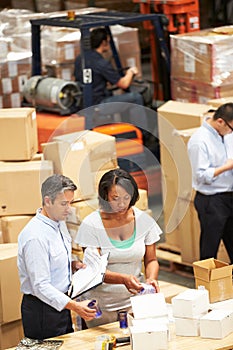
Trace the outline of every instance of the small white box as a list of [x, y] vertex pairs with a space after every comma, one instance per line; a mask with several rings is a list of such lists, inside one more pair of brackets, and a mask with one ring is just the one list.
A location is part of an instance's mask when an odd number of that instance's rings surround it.
[[210, 304], [210, 309], [212, 310], [216, 309], [220, 309], [233, 310], [233, 299], [229, 299], [227, 300], [226, 300]]
[[160, 350], [167, 349], [168, 345], [169, 332], [168, 323], [169, 323], [168, 316], [168, 309], [166, 303], [165, 298], [163, 293], [157, 293], [153, 294], [149, 294], [134, 296], [130, 298], [132, 307], [133, 315], [128, 314], [128, 321], [131, 340], [132, 350], [140, 350], [144, 348], [152, 350]]
[[165, 299], [163, 293], [152, 293], [154, 294], [149, 294], [134, 296], [130, 298], [133, 312], [135, 320], [136, 319], [141, 319], [159, 317], [166, 316], [168, 315], [168, 311]]
[[224, 309], [220, 309], [218, 310], [213, 310], [206, 315], [201, 318], [200, 321], [200, 336], [203, 338], [221, 339], [225, 337], [230, 334], [233, 330], [233, 311], [231, 310], [229, 311]]
[[195, 318], [202, 315], [202, 314], [207, 312], [209, 308], [209, 294], [207, 290], [206, 290], [189, 289], [185, 291], [172, 298], [172, 307], [173, 315], [174, 317], [189, 318]]
[[164, 324], [160, 324], [154, 319], [149, 323], [143, 324], [144, 320], [143, 320], [141, 325], [133, 326], [129, 327], [130, 331], [131, 344], [132, 350], [143, 350], [141, 349], [159, 350], [168, 349], [168, 327]]
[[128, 312], [127, 319], [129, 328], [131, 326], [139, 326], [149, 324], [152, 322], [156, 321], [158, 325], [159, 324], [163, 324], [167, 326], [168, 326], [169, 322], [169, 320], [168, 316], [159, 317], [153, 318], [139, 319], [135, 319], [133, 315], [129, 313]]
[[181, 336], [199, 336], [200, 334], [200, 318], [182, 318], [178, 317], [180, 318], [175, 318], [175, 331], [176, 335]]

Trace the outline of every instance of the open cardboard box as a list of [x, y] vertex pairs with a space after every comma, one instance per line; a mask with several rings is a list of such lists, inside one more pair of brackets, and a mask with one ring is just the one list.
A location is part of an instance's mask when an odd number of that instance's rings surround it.
[[229, 299], [233, 297], [232, 276], [232, 266], [226, 263], [213, 258], [203, 260], [194, 262], [193, 266], [195, 281], [195, 285], [197, 289], [200, 286], [204, 286], [209, 292], [210, 303], [213, 303], [224, 300]]

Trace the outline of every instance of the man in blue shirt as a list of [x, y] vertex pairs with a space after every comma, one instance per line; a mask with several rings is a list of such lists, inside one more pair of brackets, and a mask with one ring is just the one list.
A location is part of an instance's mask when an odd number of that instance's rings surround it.
[[[98, 105], [104, 103], [121, 102], [118, 106], [119, 110], [114, 110], [114, 104], [110, 104], [110, 112], [116, 112], [128, 114], [127, 121], [141, 128], [146, 130], [148, 125], [146, 116], [143, 108], [137, 107], [145, 105], [144, 104], [142, 96], [139, 92], [131, 92], [131, 91], [120, 94], [113, 95], [107, 88], [108, 84], [114, 85], [123, 90], [129, 88], [134, 76], [138, 74], [138, 70], [137, 67], [132, 67], [126, 70], [125, 76], [121, 76], [119, 72], [115, 69], [109, 61], [102, 56], [110, 50], [109, 37], [105, 28], [100, 27], [92, 30], [90, 38], [91, 42], [91, 50], [88, 57], [89, 67], [92, 71], [92, 105]], [[76, 81], [80, 82], [82, 87], [83, 81], [83, 72], [82, 57], [80, 54], [75, 61], [75, 69], [74, 73]], [[133, 106], [132, 104], [137, 105], [137, 106]], [[105, 110], [108, 108], [106, 105]]]
[[206, 118], [202, 125], [191, 137], [188, 143], [188, 152], [192, 168], [192, 179], [193, 187], [196, 191], [196, 195], [194, 201], [201, 227], [200, 244], [200, 259], [217, 258], [218, 247], [222, 238], [232, 264], [233, 262], [233, 163], [233, 159], [229, 159], [224, 141], [224, 136], [233, 132], [233, 103], [226, 103], [218, 108], [212, 116]]
[[91, 320], [95, 315], [95, 310], [89, 308], [87, 305], [89, 301], [76, 302], [75, 300], [71, 300], [67, 294], [71, 281], [72, 272], [83, 266], [76, 261], [71, 262], [71, 238], [64, 221], [69, 213], [70, 205], [73, 200], [74, 192], [77, 188], [75, 184], [68, 178], [62, 175], [52, 175], [43, 182], [41, 190], [42, 196], [42, 208], [38, 209], [37, 213], [23, 229], [20, 234], [18, 240], [18, 267], [21, 286], [21, 290], [23, 294], [21, 309], [24, 332], [25, 336], [34, 339], [43, 339], [57, 336], [68, 333], [73, 332], [70, 310], [72, 310], [81, 316], [84, 320]]

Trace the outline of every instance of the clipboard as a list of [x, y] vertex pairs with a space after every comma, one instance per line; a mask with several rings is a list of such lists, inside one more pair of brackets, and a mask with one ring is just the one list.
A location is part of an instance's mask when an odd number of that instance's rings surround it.
[[85, 249], [83, 263], [86, 264], [86, 268], [80, 269], [73, 274], [70, 288], [68, 292], [68, 296], [72, 299], [74, 299], [80, 296], [91, 289], [95, 288], [103, 283], [107, 265], [108, 263], [109, 253], [99, 255], [98, 249], [89, 247]]

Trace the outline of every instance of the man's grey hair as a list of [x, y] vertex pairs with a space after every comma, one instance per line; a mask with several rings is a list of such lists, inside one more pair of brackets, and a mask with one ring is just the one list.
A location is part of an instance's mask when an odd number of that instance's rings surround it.
[[41, 191], [42, 199], [42, 203], [44, 206], [44, 200], [45, 196], [47, 196], [51, 199], [52, 203], [53, 203], [59, 193], [62, 193], [67, 190], [76, 191], [77, 187], [73, 182], [72, 180], [65, 176], [64, 175], [54, 174], [46, 179], [42, 184]]

